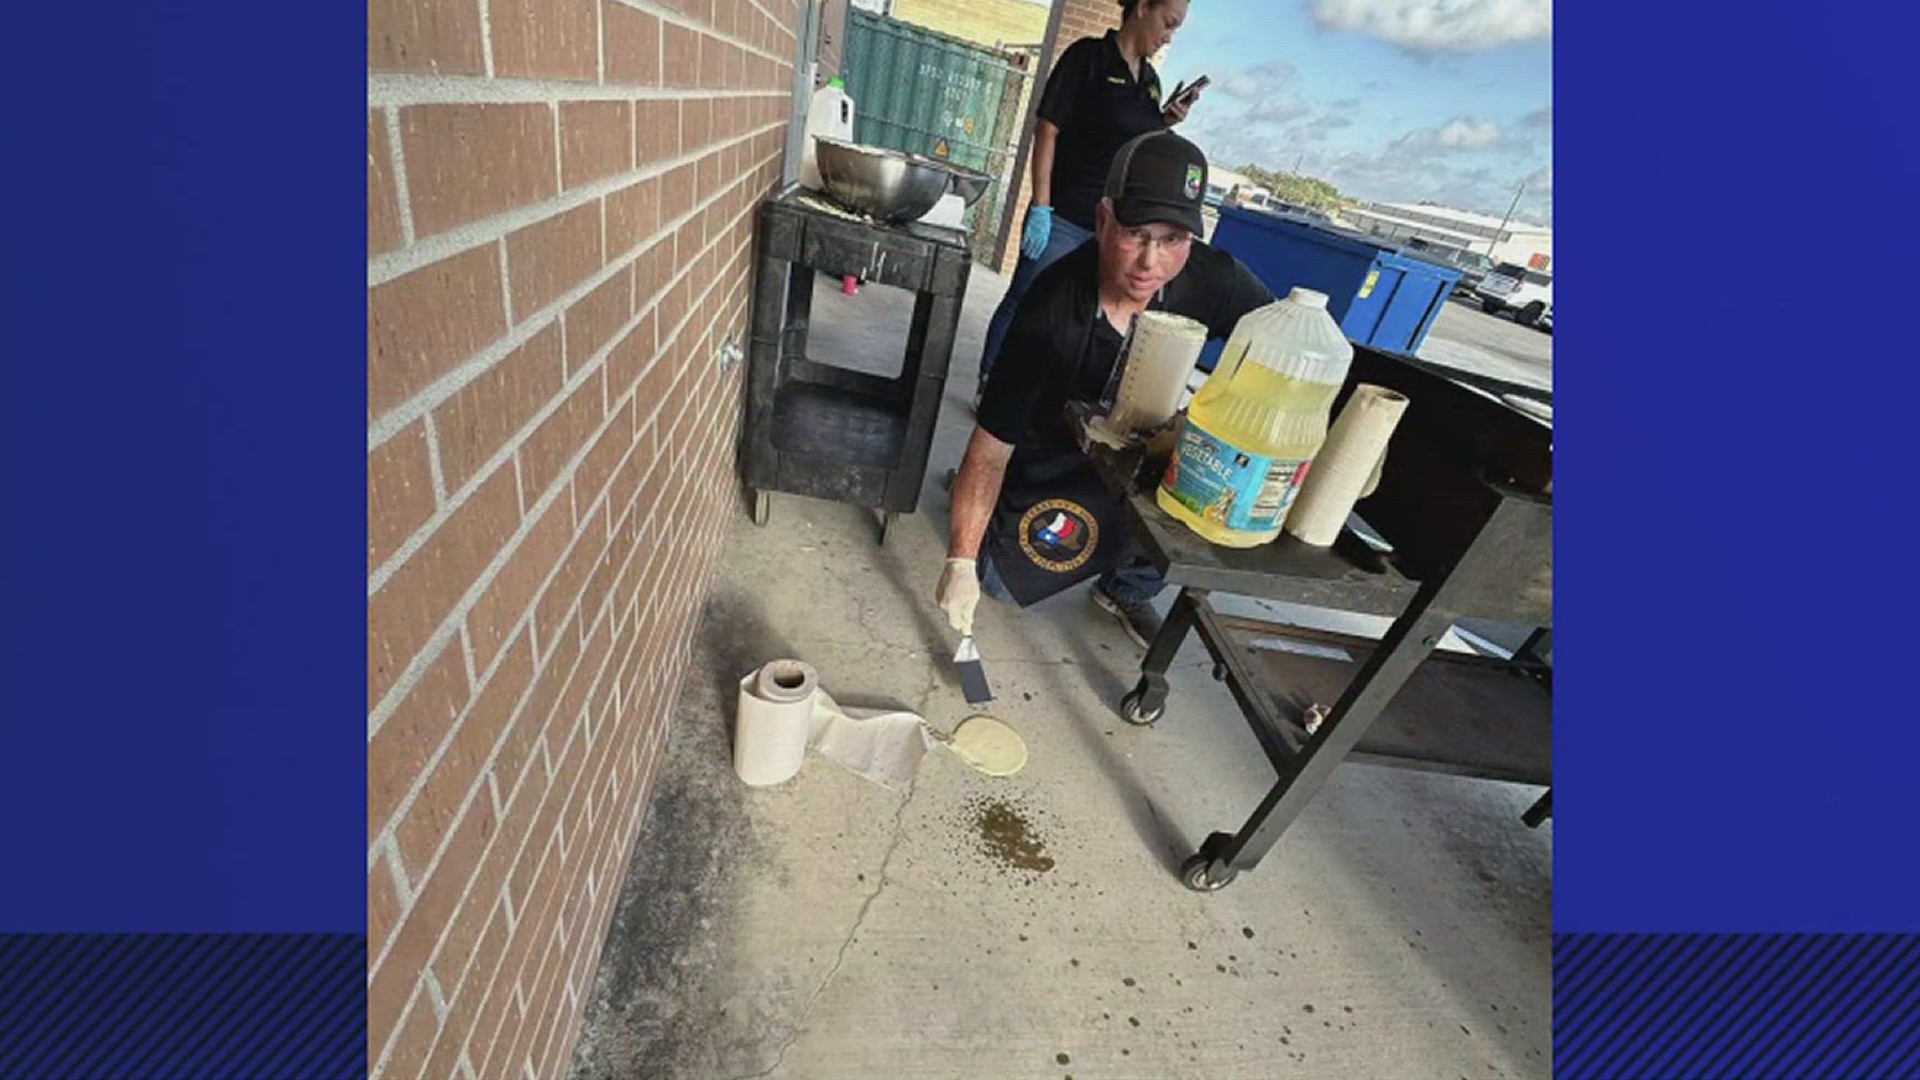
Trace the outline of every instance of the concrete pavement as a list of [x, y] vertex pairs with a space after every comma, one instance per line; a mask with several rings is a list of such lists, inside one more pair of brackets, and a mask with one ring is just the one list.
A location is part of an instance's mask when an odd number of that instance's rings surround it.
[[[1518, 823], [1535, 790], [1359, 765], [1345, 766], [1260, 868], [1214, 895], [1186, 891], [1174, 870], [1209, 831], [1234, 829], [1273, 782], [1265, 757], [1196, 643], [1180, 657], [1166, 719], [1149, 729], [1127, 726], [1113, 709], [1138, 672], [1139, 651], [1076, 590], [1023, 612], [983, 602], [977, 633], [998, 698], [991, 711], [1024, 734], [1031, 763], [1013, 779], [987, 779], [936, 748], [909, 795], [896, 796], [818, 757], [779, 789], [747, 790], [729, 770], [729, 729], [740, 675], [775, 656], [807, 660], [843, 704], [911, 706], [944, 732], [969, 714], [947, 661], [954, 642], [929, 599], [945, 553], [946, 499], [938, 481], [960, 458], [982, 331], [1003, 283], [976, 266], [920, 514], [898, 521], [885, 548], [875, 545], [875, 515], [850, 507], [777, 495], [765, 529], [738, 518], [673, 717], [671, 745], [621, 899], [574, 1062], [574, 1077], [1014, 1078], [1539, 1077], [1550, 1075], [1550, 831]], [[813, 356], [876, 356], [904, 335], [907, 296], [870, 286], [848, 299], [823, 282], [816, 301]]]

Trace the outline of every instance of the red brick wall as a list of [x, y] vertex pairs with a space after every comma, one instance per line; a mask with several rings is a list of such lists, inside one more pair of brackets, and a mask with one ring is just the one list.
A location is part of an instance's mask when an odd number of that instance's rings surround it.
[[753, 206], [778, 181], [800, 7], [792, 0], [370, 0], [368, 155], [368, 734], [369, 1059], [376, 1076], [538, 1079], [561, 1076], [664, 740], [664, 723], [735, 492], [733, 450], [742, 368], [721, 369], [715, 356], [728, 336], [744, 343]]
[[[1038, 107], [1044, 81], [1061, 52], [1082, 38], [1103, 36], [1110, 29], [1117, 29], [1121, 21], [1121, 9], [1117, 0], [1055, 0], [1060, 22], [1054, 50], [1048, 57], [1029, 103], [1030, 110]], [[1022, 159], [1011, 235], [1004, 251], [1000, 268], [1002, 273], [1010, 274], [1019, 257], [1019, 238], [1023, 227], [1026, 210], [1031, 198], [1031, 164], [1029, 159]], [[1032, 118], [1030, 114], [1025, 138], [1030, 145]]]

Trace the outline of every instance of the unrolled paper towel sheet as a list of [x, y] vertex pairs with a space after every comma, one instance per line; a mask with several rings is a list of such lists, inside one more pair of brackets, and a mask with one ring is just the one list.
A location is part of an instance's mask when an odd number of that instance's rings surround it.
[[842, 708], [820, 687], [817, 673], [811, 666], [795, 660], [775, 660], [742, 679], [734, 742], [734, 770], [747, 785], [759, 787], [781, 784], [800, 772], [808, 748], [854, 772], [899, 793], [908, 789], [933, 738], [918, 714]]
[[1370, 494], [1377, 485], [1391, 436], [1408, 405], [1406, 396], [1372, 384], [1359, 384], [1333, 425], [1319, 454], [1315, 458], [1284, 524], [1285, 531], [1307, 544], [1324, 547], [1334, 544], [1358, 500]]

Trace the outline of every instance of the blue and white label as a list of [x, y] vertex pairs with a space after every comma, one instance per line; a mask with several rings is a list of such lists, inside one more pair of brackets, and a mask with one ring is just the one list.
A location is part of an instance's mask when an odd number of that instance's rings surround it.
[[1162, 487], [1170, 496], [1198, 516], [1230, 529], [1255, 532], [1273, 530], [1281, 524], [1309, 470], [1310, 460], [1278, 459], [1245, 452], [1213, 435], [1187, 417]]

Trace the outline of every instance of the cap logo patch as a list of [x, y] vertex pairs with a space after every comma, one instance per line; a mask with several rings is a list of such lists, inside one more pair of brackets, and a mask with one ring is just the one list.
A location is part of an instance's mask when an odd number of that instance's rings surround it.
[[1200, 197], [1204, 181], [1202, 167], [1198, 165], [1187, 165], [1185, 181], [1185, 194], [1188, 199], [1196, 199]]

